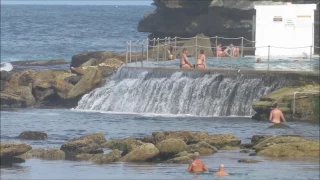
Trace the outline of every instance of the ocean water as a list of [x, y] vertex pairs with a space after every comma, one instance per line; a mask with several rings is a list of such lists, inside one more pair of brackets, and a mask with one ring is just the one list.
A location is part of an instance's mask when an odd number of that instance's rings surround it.
[[148, 33], [141, 33], [137, 31], [138, 23], [145, 13], [154, 10], [154, 6], [74, 6], [62, 5], [1, 5], [1, 62], [20, 60], [37, 60], [63, 58], [70, 60], [73, 55], [86, 51], [97, 50], [121, 52], [125, 52], [125, 42], [132, 40], [143, 39], [147, 37]]
[[[202, 117], [182, 115], [177, 116], [171, 115], [147, 114], [122, 114], [95, 112], [88, 112], [69, 110], [23, 109], [15, 111], [1, 111], [1, 141], [18, 141], [17, 136], [22, 132], [26, 130], [34, 130], [43, 131], [48, 134], [48, 139], [43, 141], [24, 141], [31, 144], [32, 148], [58, 148], [69, 139], [91, 133], [98, 132], [103, 132], [108, 140], [117, 138], [134, 137], [142, 137], [148, 135], [155, 131], [178, 130], [205, 131], [214, 134], [230, 133], [242, 139], [243, 144], [249, 142], [252, 135], [259, 134], [300, 134], [306, 138], [319, 139], [319, 124], [314, 124], [303, 122], [287, 122], [291, 129], [268, 129], [269, 123], [260, 121], [255, 121], [247, 117]], [[264, 180], [275, 179], [284, 180], [301, 179], [318, 180], [319, 176], [319, 159], [285, 159], [281, 158], [275, 159], [265, 157], [251, 156], [247, 154], [239, 153], [239, 149], [227, 151], [221, 150], [213, 155], [205, 156], [201, 156], [201, 160], [209, 167], [210, 172], [205, 174], [195, 176], [185, 172], [187, 164], [145, 163], [123, 163], [119, 162], [101, 165], [97, 165], [89, 162], [71, 161], [52, 161], [36, 159], [29, 159], [24, 163], [20, 164], [16, 164], [11, 168], [1, 168], [1, 179], [188, 179], [192, 180], [213, 179], [238, 180]], [[212, 175], [221, 163], [225, 164], [226, 170], [231, 175], [223, 178], [217, 178]], [[263, 161], [255, 164], [245, 164], [236, 162], [241, 158], [253, 158]]]

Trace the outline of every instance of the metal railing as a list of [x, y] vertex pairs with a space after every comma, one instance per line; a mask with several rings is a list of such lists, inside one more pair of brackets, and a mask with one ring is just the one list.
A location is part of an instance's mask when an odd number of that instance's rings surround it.
[[[257, 50], [264, 52], [265, 56], [263, 58], [267, 59], [265, 70], [272, 70], [271, 65], [271, 60], [276, 58], [274, 54], [279, 54], [279, 51], [292, 51], [292, 49], [303, 49], [304, 54], [300, 55], [303, 61], [309, 60], [309, 65], [308, 70], [304, 67], [304, 71], [314, 71], [317, 67], [314, 67], [313, 60], [314, 54], [315, 49], [320, 49], [316, 46], [294, 47], [279, 47], [268, 45], [270, 46], [255, 47], [255, 41], [251, 41], [243, 37], [233, 38], [226, 38], [217, 36], [213, 37], [206, 37], [198, 36], [189, 38], [176, 37], [172, 38], [170, 37], [166, 37], [162, 39], [158, 38], [139, 40], [134, 42], [132, 41], [126, 42], [126, 65], [129, 63], [136, 63], [140, 62], [143, 68], [143, 61], [149, 62], [150, 61], [158, 63], [160, 66], [167, 66], [167, 63], [159, 64], [160, 60], [161, 62], [169, 60], [169, 55], [173, 56], [175, 60], [181, 51], [182, 48], [185, 48], [193, 50], [192, 57], [196, 58], [200, 49], [211, 52], [207, 53], [207, 62], [209, 62], [210, 58], [217, 59], [217, 45], [221, 39], [240, 43], [239, 47], [238, 45], [233, 46], [239, 48], [239, 53], [237, 57], [232, 57], [235, 55], [230, 53], [231, 57], [227, 57], [229, 58], [242, 59], [244, 56], [244, 52], [249, 52], [248, 53], [253, 55]], [[204, 46], [198, 42], [202, 40], [209, 40], [210, 46]], [[237, 65], [231, 63], [228, 69], [236, 69]], [[220, 48], [226, 48], [229, 46], [224, 46]], [[316, 65], [318, 66], [319, 62], [316, 61]], [[189, 45], [187, 40], [195, 40], [193, 41], [189, 41]], [[168, 50], [171, 48], [172, 51]]]

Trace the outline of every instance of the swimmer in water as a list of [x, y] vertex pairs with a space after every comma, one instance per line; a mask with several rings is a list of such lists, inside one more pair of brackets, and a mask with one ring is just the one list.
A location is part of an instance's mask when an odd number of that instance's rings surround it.
[[279, 107], [277, 103], [276, 102], [273, 106], [274, 109], [270, 112], [270, 115], [269, 120], [273, 123], [279, 123], [281, 122], [281, 118], [285, 123], [286, 121], [281, 110], [277, 107]]
[[200, 156], [198, 152], [195, 152], [193, 155], [193, 162], [189, 164], [189, 166], [186, 171], [192, 173], [200, 173], [206, 171], [208, 171], [208, 169], [203, 162], [199, 160], [199, 156]]
[[223, 170], [225, 169], [223, 164], [222, 163], [219, 167], [219, 171], [213, 174], [216, 176], [227, 176], [230, 175]]
[[262, 59], [260, 58], [258, 58], [256, 62], [257, 63], [263, 63]]

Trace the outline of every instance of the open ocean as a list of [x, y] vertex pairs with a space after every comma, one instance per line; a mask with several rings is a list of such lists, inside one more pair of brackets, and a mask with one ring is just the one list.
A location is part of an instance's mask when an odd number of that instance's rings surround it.
[[155, 10], [155, 6], [84, 6], [62, 5], [1, 5], [1, 62], [21, 60], [39, 60], [63, 58], [70, 60], [73, 55], [86, 51], [97, 50], [121, 52], [125, 52], [125, 42], [127, 41], [147, 38], [148, 33], [141, 33], [137, 31], [138, 23], [145, 13]]

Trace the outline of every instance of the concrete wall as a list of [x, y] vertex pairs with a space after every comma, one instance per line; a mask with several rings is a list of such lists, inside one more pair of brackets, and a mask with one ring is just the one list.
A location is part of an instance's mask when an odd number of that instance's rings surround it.
[[[260, 5], [255, 6], [256, 12], [256, 46], [257, 48], [255, 52], [255, 56], [268, 56], [268, 47], [263, 46], [275, 46], [270, 48], [270, 55], [279, 57], [283, 56], [288, 57], [300, 57], [304, 55], [310, 55], [311, 48], [309, 47], [314, 45], [314, 12], [316, 9], [316, 4], [289, 4], [285, 5], [268, 5], [264, 6]], [[303, 48], [292, 49], [292, 47], [307, 47]], [[280, 48], [275, 48], [277, 47], [284, 47], [288, 49]], [[312, 49], [312, 55], [313, 53], [313, 47]], [[258, 48], [263, 47], [265, 48]]]

